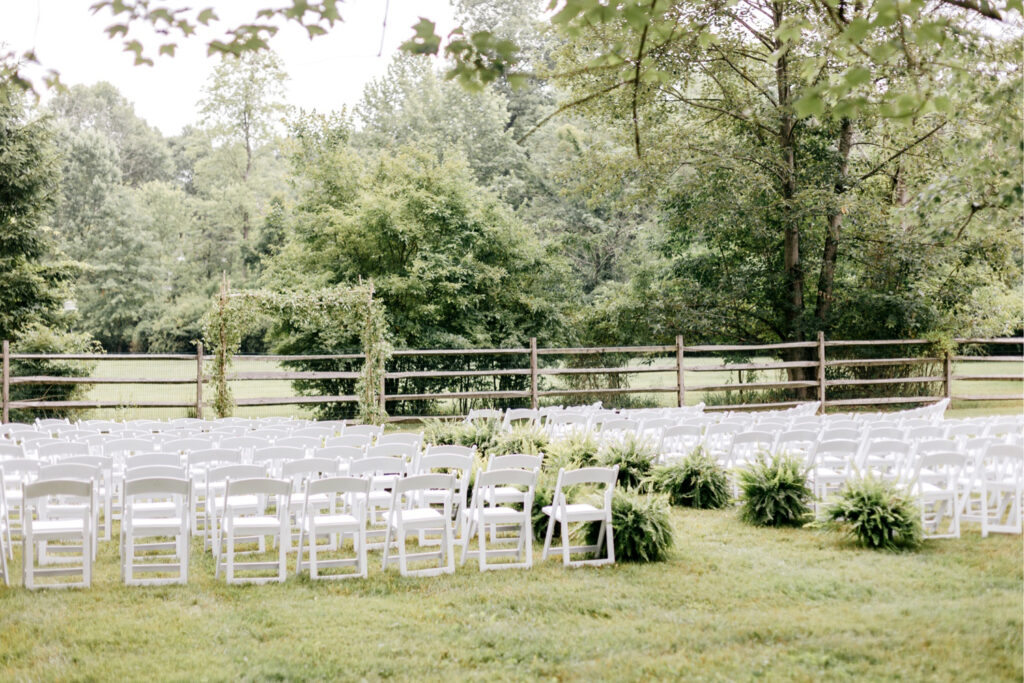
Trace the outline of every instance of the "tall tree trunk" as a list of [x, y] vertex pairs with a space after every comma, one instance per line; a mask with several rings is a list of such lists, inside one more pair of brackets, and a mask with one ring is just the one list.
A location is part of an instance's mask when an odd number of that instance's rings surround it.
[[[778, 141], [783, 174], [780, 189], [783, 208], [782, 223], [784, 227], [784, 269], [787, 296], [784, 306], [785, 327], [790, 341], [803, 341], [804, 279], [800, 250], [800, 230], [792, 214], [792, 204], [797, 193], [796, 144], [795, 137], [796, 121], [792, 108], [791, 85], [789, 81], [787, 47], [777, 37], [774, 41], [775, 50], [779, 55], [775, 68], [777, 99], [779, 115]], [[783, 2], [774, 2], [773, 7], [773, 21], [776, 31], [780, 28], [785, 17], [785, 7]], [[782, 355], [788, 361], [806, 360], [810, 357], [806, 349], [791, 349]], [[787, 373], [790, 380], [799, 381], [806, 380], [810, 375], [807, 368], [789, 368]], [[797, 393], [802, 399], [807, 397], [806, 389], [798, 389]]]
[[853, 122], [848, 117], [841, 120], [838, 142], [838, 156], [836, 174], [834, 185], [834, 204], [827, 217], [827, 229], [824, 244], [821, 268], [819, 276], [815, 314], [819, 328], [825, 330], [828, 315], [833, 301], [835, 268], [837, 258], [840, 233], [845, 213], [840, 201], [847, 188], [848, 160], [853, 138]]

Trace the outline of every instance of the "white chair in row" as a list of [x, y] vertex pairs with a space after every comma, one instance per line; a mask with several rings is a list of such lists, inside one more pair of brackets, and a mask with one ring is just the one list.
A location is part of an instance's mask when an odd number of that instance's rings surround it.
[[[87, 587], [91, 586], [93, 555], [97, 537], [93, 524], [95, 512], [94, 482], [59, 479], [53, 479], [23, 485], [23, 584], [30, 590], [43, 587], [63, 588], [72, 587]], [[77, 566], [67, 563], [54, 567], [45, 565], [45, 544], [59, 544], [68, 542], [78, 543], [67, 547], [79, 550]], [[64, 581], [63, 578], [79, 575], [80, 581]]]
[[[619, 467], [615, 465], [611, 468], [592, 467], [569, 471], [560, 468], [551, 505], [542, 507], [543, 513], [549, 517], [542, 557], [545, 561], [549, 554], [561, 549], [564, 566], [577, 567], [587, 565], [613, 564], [615, 560], [612, 517], [612, 500]], [[595, 485], [604, 487], [603, 506], [598, 507], [590, 503], [567, 503], [566, 489], [583, 485]], [[596, 523], [600, 525], [597, 541], [593, 545], [571, 546], [570, 541], [570, 525], [574, 523]], [[561, 526], [561, 546], [551, 547], [555, 523]], [[593, 559], [572, 561], [570, 556], [574, 553], [592, 553], [598, 556]], [[602, 546], [606, 551], [605, 557], [600, 556]]]

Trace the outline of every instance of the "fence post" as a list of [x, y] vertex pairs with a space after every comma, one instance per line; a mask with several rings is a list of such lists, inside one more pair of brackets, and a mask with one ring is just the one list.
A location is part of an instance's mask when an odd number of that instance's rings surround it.
[[676, 341], [677, 385], [677, 405], [682, 408], [685, 404], [685, 393], [684, 370], [684, 343], [682, 335], [676, 335]]
[[952, 399], [952, 359], [950, 350], [946, 349], [944, 357], [944, 394], [946, 399]]
[[539, 408], [538, 377], [538, 365], [537, 342], [536, 337], [530, 337], [530, 366], [531, 388], [531, 408], [535, 410]]
[[196, 383], [196, 399], [195, 406], [196, 418], [203, 419], [203, 395], [204, 373], [203, 367], [204, 361], [204, 349], [202, 341], [197, 342], [196, 353], [196, 370], [197, 374]]
[[10, 374], [9, 351], [9, 341], [5, 340], [2, 343], [2, 397], [0, 397], [0, 401], [2, 401], [2, 423], [7, 423], [9, 420], [9, 396]]
[[380, 384], [380, 395], [379, 402], [381, 414], [386, 414], [386, 367], [383, 367], [384, 372], [381, 373]]
[[825, 336], [823, 331], [819, 331], [818, 334], [818, 399], [820, 403], [819, 414], [825, 414], [826, 389], [825, 358]]

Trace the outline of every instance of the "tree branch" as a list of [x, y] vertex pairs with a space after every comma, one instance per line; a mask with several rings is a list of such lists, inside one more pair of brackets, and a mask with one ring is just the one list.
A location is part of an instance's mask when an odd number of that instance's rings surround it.
[[858, 184], [874, 176], [888, 164], [922, 142], [926, 140], [945, 126], [947, 122], [943, 121], [931, 130], [891, 155], [886, 159], [858, 178], [857, 183]]

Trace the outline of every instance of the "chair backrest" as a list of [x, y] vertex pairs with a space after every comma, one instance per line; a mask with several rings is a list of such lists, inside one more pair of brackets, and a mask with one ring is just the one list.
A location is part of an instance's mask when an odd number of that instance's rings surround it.
[[585, 484], [590, 484], [610, 486], [616, 483], [619, 467], [616, 465], [612, 467], [590, 467], [571, 470], [560, 470], [559, 479], [563, 487]]
[[36, 450], [36, 454], [39, 459], [48, 459], [50, 460], [63, 459], [68, 456], [88, 455], [90, 452], [89, 445], [82, 443], [63, 441], [56, 443], [49, 443], [37, 446]]
[[246, 436], [234, 436], [225, 438], [220, 441], [219, 448], [238, 450], [251, 453], [256, 449], [270, 446], [272, 442], [268, 439], [254, 436], [244, 435]]
[[102, 480], [103, 476], [101, 468], [93, 465], [78, 463], [61, 463], [40, 467], [35, 481], [64, 480], [93, 481], [98, 482]]
[[144, 439], [132, 439], [117, 439], [105, 442], [102, 447], [102, 453], [109, 456], [118, 457], [126, 457], [133, 454], [145, 452], [149, 452], [155, 450], [152, 441]]
[[327, 458], [334, 459], [340, 462], [348, 462], [359, 459], [365, 456], [365, 452], [363, 448], [348, 446], [327, 446], [322, 448], [314, 449], [312, 453], [312, 458]]
[[218, 439], [208, 436], [206, 437], [191, 437], [171, 440], [163, 443], [160, 447], [161, 451], [185, 454], [195, 451], [207, 450], [216, 447]]
[[321, 478], [326, 475], [336, 476], [340, 468], [338, 460], [331, 458], [314, 457], [300, 460], [293, 460], [282, 464], [281, 475], [283, 479], [296, 479], [304, 475], [317, 475], [314, 477], [301, 477], [305, 478]]
[[503, 411], [499, 409], [471, 409], [467, 415], [466, 420], [468, 422], [473, 422], [477, 420], [491, 420], [489, 419], [500, 420], [503, 418]]
[[124, 478], [126, 482], [137, 479], [154, 478], [183, 478], [187, 476], [187, 470], [183, 467], [179, 466], [157, 465], [146, 465], [125, 469]]
[[436, 490], [445, 490], [453, 492], [456, 484], [456, 476], [451, 474], [427, 473], [415, 475], [398, 480], [395, 484], [394, 490], [396, 497], [415, 491]]
[[915, 449], [917, 453], [921, 454], [938, 453], [959, 450], [960, 446], [957, 442], [942, 438], [937, 439], [928, 439], [917, 442]]
[[[929, 475], [928, 483], [939, 487], [952, 488], [956, 486], [967, 463], [967, 458], [964, 454], [952, 451], [925, 454], [918, 457], [916, 463], [914, 480], [920, 482], [922, 471], [927, 471]], [[942, 482], [938, 481], [936, 477], [942, 477]]]
[[378, 437], [376, 443], [377, 446], [390, 445], [402, 445], [414, 447], [418, 450], [423, 444], [423, 433], [396, 432], [389, 434], [384, 434]]
[[533, 409], [521, 408], [516, 409], [510, 409], [505, 412], [503, 418], [500, 414], [494, 417], [502, 417], [502, 423], [503, 427], [511, 427], [513, 422], [526, 421], [532, 423], [539, 421], [539, 415], [537, 411]]
[[291, 431], [291, 437], [313, 437], [322, 440], [334, 436], [336, 431], [334, 428], [325, 426], [308, 426]]
[[222, 448], [212, 448], [203, 450], [193, 451], [187, 454], [186, 459], [187, 465], [190, 470], [207, 468], [223, 464], [240, 464], [242, 457], [242, 451]]
[[210, 468], [206, 473], [206, 479], [207, 489], [212, 484], [221, 482], [231, 479], [247, 479], [266, 478], [266, 468], [260, 465], [246, 464], [233, 464]]
[[945, 438], [945, 427], [938, 425], [930, 424], [911, 428], [907, 431], [906, 438], [913, 441], [930, 440], [937, 440]]
[[154, 496], [159, 495], [188, 497], [191, 490], [191, 483], [186, 477], [163, 477], [156, 476], [144, 478], [135, 478], [125, 481], [124, 490], [124, 495], [127, 501], [136, 496]]
[[15, 458], [24, 458], [25, 455], [24, 448], [20, 445], [12, 443], [0, 443], [0, 459]]
[[330, 494], [355, 494], [363, 496], [369, 496], [371, 484], [370, 479], [355, 477], [327, 477], [321, 479], [311, 480], [307, 486], [307, 496]]
[[543, 455], [537, 455], [516, 454], [500, 455], [492, 455], [488, 457], [487, 470], [498, 469], [520, 469], [534, 471], [539, 471], [543, 463]]
[[854, 456], [860, 451], [860, 442], [851, 440], [834, 439], [820, 442], [815, 449], [815, 456], [820, 457], [849, 458]]
[[77, 455], [61, 459], [55, 464], [83, 464], [98, 468], [102, 471], [106, 473], [108, 477], [112, 476], [114, 465], [113, 458], [108, 456], [94, 455]]
[[474, 456], [476, 452], [476, 446], [444, 445], [432, 445], [427, 447], [424, 456], [431, 455], [449, 454]]
[[367, 448], [366, 458], [392, 456], [400, 456], [411, 462], [418, 452], [418, 447], [406, 444], [384, 444], [386, 445], [371, 446]]
[[274, 442], [276, 446], [290, 447], [300, 449], [304, 451], [321, 447], [324, 441], [323, 437], [317, 436], [291, 436], [279, 439]]
[[865, 439], [868, 441], [882, 440], [891, 441], [905, 440], [905, 432], [901, 428], [890, 426], [873, 426], [868, 428]]
[[128, 456], [125, 460], [125, 469], [147, 466], [167, 466], [180, 467], [182, 462], [182, 457], [176, 452], [151, 452]]
[[350, 462], [349, 469], [350, 475], [355, 476], [376, 475], [374, 476], [391, 475], [403, 476], [407, 468], [407, 462], [405, 458], [400, 456], [378, 456], [364, 458]]
[[862, 429], [856, 428], [848, 428], [827, 426], [822, 432], [820, 439], [823, 441], [833, 441], [837, 440], [858, 441], [863, 437]]
[[373, 438], [380, 436], [383, 432], [383, 426], [365, 425], [350, 425], [345, 428], [344, 435], [352, 435], [369, 436]]
[[497, 498], [482, 493], [488, 489], [511, 487], [526, 487], [527, 489], [524, 493], [524, 501], [532, 499], [539, 473], [535, 470], [513, 469], [496, 469], [477, 473], [474, 485], [474, 505], [479, 507], [484, 505], [486, 500], [491, 500], [494, 505]]
[[639, 432], [640, 426], [640, 422], [636, 420], [628, 418], [609, 418], [600, 423], [599, 433], [616, 432], [631, 432], [635, 433]]
[[911, 445], [907, 441], [887, 440], [880, 439], [868, 443], [865, 448], [865, 455], [870, 456], [884, 456], [895, 455], [904, 457], [908, 455], [911, 449]]
[[451, 470], [458, 470], [460, 480], [464, 476], [468, 478], [474, 463], [474, 457], [470, 455], [446, 454], [433, 454], [420, 457], [418, 474], [431, 472], [436, 469]]
[[25, 458], [11, 458], [13, 459], [0, 460], [0, 470], [9, 481], [15, 481], [27, 478], [35, 478], [42, 464], [38, 460]]
[[364, 449], [372, 443], [373, 437], [365, 434], [353, 434], [345, 433], [341, 436], [328, 438], [325, 442], [325, 447], [342, 446]]
[[[93, 485], [91, 481], [74, 479], [52, 479], [38, 481], [23, 485], [23, 505], [33, 506], [36, 501], [56, 496], [82, 499], [82, 501], [91, 506], [93, 498]], [[89, 520], [89, 514], [84, 517]]]
[[252, 454], [252, 463], [280, 463], [293, 460], [300, 460], [305, 458], [305, 451], [303, 448], [291, 446], [272, 446], [255, 449]]
[[[289, 498], [292, 491], [292, 485], [290, 481], [263, 477], [251, 477], [253, 478], [226, 479], [225, 496], [225, 508], [230, 509], [234, 503], [233, 498], [239, 496], [257, 495], [274, 496], [285, 499]], [[279, 505], [279, 514], [285, 514], [280, 503]]]

